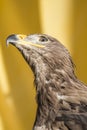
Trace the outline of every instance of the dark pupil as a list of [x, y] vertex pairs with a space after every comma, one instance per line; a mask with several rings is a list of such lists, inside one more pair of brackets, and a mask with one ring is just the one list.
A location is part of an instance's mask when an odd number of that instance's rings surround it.
[[44, 37], [41, 37], [40, 40], [41, 42], [45, 42], [49, 40], [48, 39]]

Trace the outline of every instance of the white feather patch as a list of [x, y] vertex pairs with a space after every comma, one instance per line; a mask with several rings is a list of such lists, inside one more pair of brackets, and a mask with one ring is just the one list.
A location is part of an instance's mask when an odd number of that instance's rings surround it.
[[35, 125], [34, 130], [48, 130], [45, 125], [41, 125], [43, 126], [36, 126]]
[[63, 95], [59, 95], [57, 92], [56, 96], [57, 95], [58, 100], [63, 100], [67, 98], [67, 96]]

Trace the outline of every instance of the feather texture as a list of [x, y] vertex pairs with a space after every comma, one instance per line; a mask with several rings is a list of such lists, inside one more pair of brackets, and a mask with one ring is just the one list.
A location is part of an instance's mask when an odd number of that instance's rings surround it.
[[[34, 82], [36, 87], [36, 100], [38, 105], [35, 122], [34, 125], [33, 130], [87, 130], [87, 86], [80, 81], [78, 79], [75, 75], [74, 72], [74, 65], [72, 61], [72, 59], [68, 51], [59, 41], [52, 37], [45, 34], [35, 34], [33, 35], [27, 36], [23, 39], [20, 38], [19, 39], [20, 35], [12, 35], [7, 38], [7, 43], [9, 42], [10, 43], [16, 47], [22, 54], [34, 73], [35, 78]], [[29, 42], [33, 42], [30, 45]], [[34, 44], [38, 44], [40, 46], [38, 46]]]

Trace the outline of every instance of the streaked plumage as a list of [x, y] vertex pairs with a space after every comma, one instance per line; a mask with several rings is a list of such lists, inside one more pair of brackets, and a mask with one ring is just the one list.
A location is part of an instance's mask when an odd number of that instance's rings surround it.
[[71, 57], [68, 51], [59, 41], [52, 37], [45, 34], [34, 34], [29, 36], [23, 35], [10, 35], [7, 39], [7, 44], [11, 44], [15, 46], [22, 54], [25, 59], [31, 68], [35, 76], [35, 81], [37, 99], [37, 103], [38, 105], [36, 117], [33, 130], [87, 130], [87, 86], [80, 81], [78, 79], [75, 75], [74, 72], [74, 65], [72, 61]]

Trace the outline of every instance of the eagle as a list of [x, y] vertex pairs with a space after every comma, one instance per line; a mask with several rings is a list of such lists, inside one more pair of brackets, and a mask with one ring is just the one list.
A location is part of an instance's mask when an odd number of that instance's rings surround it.
[[76, 77], [74, 70], [75, 67], [69, 52], [68, 51], [60, 41], [48, 35], [44, 34], [33, 34], [29, 35], [15, 34], [11, 34], [11, 35], [7, 37], [6, 44], [10, 44], [16, 47], [20, 52], [23, 56], [26, 61], [31, 68], [34, 74], [34, 80], [36, 91], [36, 95], [37, 109], [36, 116], [32, 130], [87, 130], [87, 86]]

